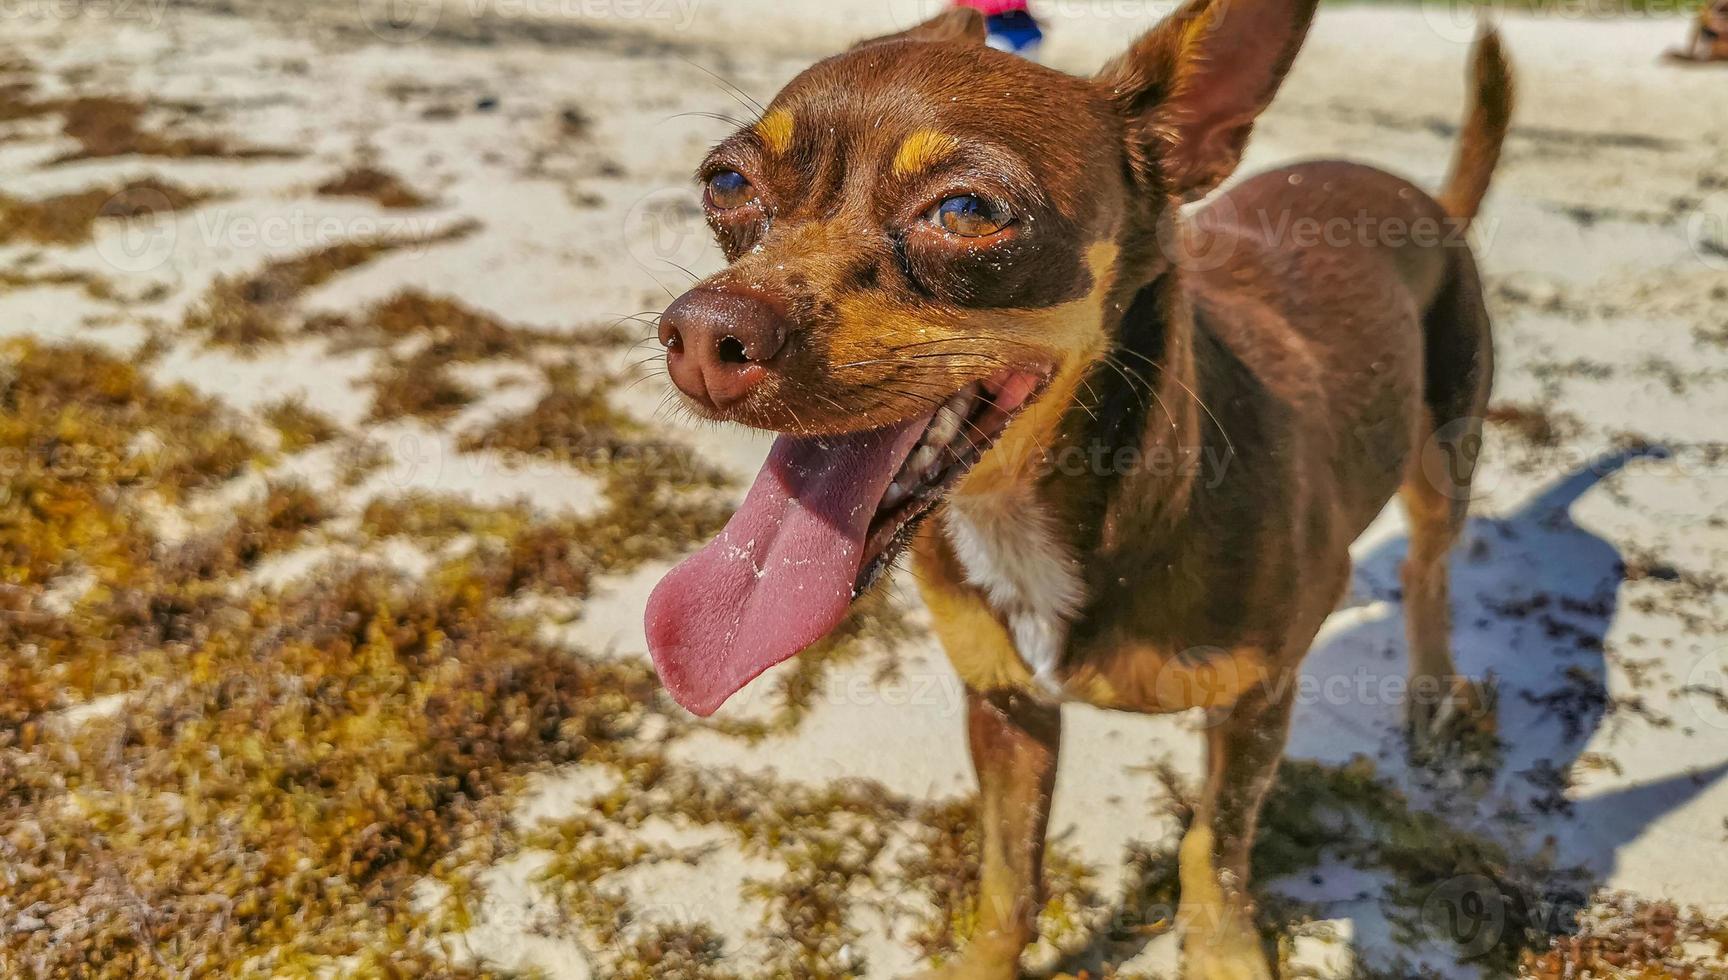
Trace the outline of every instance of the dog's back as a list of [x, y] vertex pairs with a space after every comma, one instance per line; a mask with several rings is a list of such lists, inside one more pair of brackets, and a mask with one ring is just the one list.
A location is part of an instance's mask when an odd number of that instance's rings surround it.
[[[1492, 374], [1492, 345], [1478, 271], [1465, 235], [1488, 190], [1509, 122], [1512, 91], [1509, 68], [1496, 36], [1488, 34], [1478, 46], [1473, 73], [1474, 97], [1449, 181], [1437, 197], [1384, 170], [1346, 161], [1318, 161], [1283, 167], [1245, 180], [1211, 202], [1189, 226], [1188, 252], [1199, 259], [1188, 283], [1200, 322], [1269, 391], [1292, 409], [1287, 425], [1264, 435], [1271, 445], [1308, 446], [1332, 460], [1343, 532], [1352, 539], [1372, 520], [1408, 475], [1418, 449], [1439, 431], [1482, 414]], [[1211, 387], [1228, 395], [1229, 378], [1218, 378]], [[1353, 378], [1351, 386], [1321, 383], [1326, 379]]]

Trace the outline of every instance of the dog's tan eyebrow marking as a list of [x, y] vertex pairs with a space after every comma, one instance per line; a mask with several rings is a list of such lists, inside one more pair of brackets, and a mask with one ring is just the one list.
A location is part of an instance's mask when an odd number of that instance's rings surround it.
[[960, 147], [960, 141], [952, 136], [932, 130], [919, 130], [906, 138], [899, 146], [892, 167], [894, 175], [902, 177], [910, 176], [940, 161]]
[[768, 150], [776, 156], [784, 154], [790, 147], [796, 127], [796, 120], [792, 113], [784, 109], [774, 109], [765, 114], [756, 124], [754, 128]]

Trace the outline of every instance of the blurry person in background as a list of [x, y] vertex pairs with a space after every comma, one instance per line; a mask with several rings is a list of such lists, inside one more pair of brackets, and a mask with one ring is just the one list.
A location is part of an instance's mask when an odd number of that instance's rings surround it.
[[1019, 55], [1030, 60], [1037, 60], [1038, 48], [1043, 38], [1041, 29], [1029, 10], [1025, 0], [956, 0], [956, 6], [974, 8], [986, 17], [988, 32], [988, 44], [994, 48]]
[[1728, 61], [1728, 0], [1707, 0], [1696, 21], [1690, 41], [1685, 48], [1669, 50], [1669, 59], [1693, 62]]

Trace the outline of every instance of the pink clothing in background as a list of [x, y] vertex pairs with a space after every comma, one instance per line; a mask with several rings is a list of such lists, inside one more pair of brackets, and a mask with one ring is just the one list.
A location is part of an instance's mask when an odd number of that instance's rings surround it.
[[955, 0], [955, 5], [976, 9], [986, 16], [995, 16], [1012, 12], [1026, 10], [1028, 6], [1026, 0]]

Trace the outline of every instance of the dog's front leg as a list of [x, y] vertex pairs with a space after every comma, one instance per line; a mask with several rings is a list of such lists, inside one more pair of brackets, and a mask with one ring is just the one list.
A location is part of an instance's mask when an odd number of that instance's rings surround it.
[[1180, 923], [1183, 928], [1183, 980], [1270, 980], [1272, 974], [1253, 923], [1249, 862], [1259, 811], [1272, 782], [1287, 738], [1291, 706], [1290, 685], [1273, 683], [1253, 691], [1208, 731], [1208, 769], [1203, 794], [1180, 848]]
[[1060, 709], [1015, 693], [984, 694], [967, 691], [968, 733], [971, 753], [980, 786], [981, 867], [976, 931], [955, 961], [925, 976], [930, 980], [1015, 980], [1020, 953], [1032, 938], [1042, 899], [1042, 857], [1059, 751], [1061, 722]]

